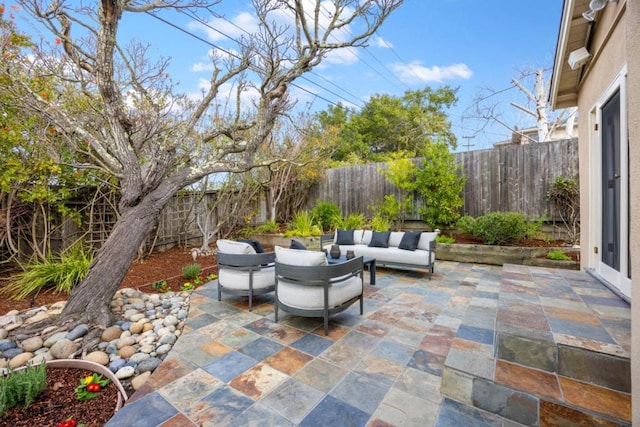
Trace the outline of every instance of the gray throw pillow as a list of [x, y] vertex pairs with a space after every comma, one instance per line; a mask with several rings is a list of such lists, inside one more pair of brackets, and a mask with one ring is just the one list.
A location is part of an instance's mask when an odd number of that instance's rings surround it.
[[258, 240], [254, 239], [237, 239], [238, 242], [241, 242], [250, 244], [254, 249], [256, 253], [264, 253], [264, 249], [260, 242]]
[[292, 238], [291, 243], [289, 248], [291, 249], [302, 250], [306, 250], [306, 246], [300, 242]]
[[368, 246], [371, 247], [377, 247], [388, 248], [388, 242], [391, 232], [387, 231], [385, 232], [381, 232], [373, 231], [371, 241]]
[[403, 236], [399, 245], [398, 244], [398, 248], [411, 251], [415, 251], [417, 249], [419, 240], [420, 240], [421, 232], [419, 231], [406, 231]]
[[337, 236], [336, 243], [339, 245], [353, 245], [355, 244], [354, 237], [354, 230], [339, 230], [338, 228], [337, 232]]

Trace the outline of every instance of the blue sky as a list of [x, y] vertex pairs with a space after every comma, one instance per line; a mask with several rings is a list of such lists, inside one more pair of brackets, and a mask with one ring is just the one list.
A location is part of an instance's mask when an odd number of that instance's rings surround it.
[[[428, 85], [434, 88], [444, 85], [459, 87], [457, 107], [448, 110], [461, 150], [468, 141], [474, 145], [471, 149], [489, 148], [493, 143], [510, 138], [510, 131], [500, 126], [492, 126], [486, 132], [475, 135], [479, 124], [463, 117], [477, 95], [486, 88], [503, 89], [511, 86], [511, 79], [519, 76], [521, 69], [552, 68], [562, 6], [559, 0], [528, 1], [520, 0], [406, 0], [383, 25], [366, 49], [358, 49], [356, 55], [346, 52], [334, 56], [308, 76], [309, 80], [317, 82], [319, 86], [305, 80], [295, 82], [317, 96], [298, 90], [292, 93], [298, 100], [298, 108], [310, 108], [314, 111], [326, 109], [328, 100], [335, 103], [362, 105], [373, 93], [400, 96], [407, 90], [421, 89]], [[123, 21], [123, 35], [152, 43], [150, 54], [171, 57], [170, 77], [179, 82], [182, 90], [196, 93], [210, 76], [204, 65], [211, 46], [145, 14]], [[214, 10], [226, 18], [212, 25], [235, 37], [242, 33], [237, 27], [249, 29], [255, 24], [250, 14], [252, 9], [250, 0], [223, 0]], [[163, 15], [172, 22], [220, 47], [232, 48], [234, 43], [219, 34], [195, 25], [192, 19], [181, 14]], [[494, 98], [504, 112], [505, 121], [523, 128], [535, 124], [509, 105], [508, 101], [525, 102], [517, 89], [511, 89]], [[476, 135], [471, 141], [464, 137]]]

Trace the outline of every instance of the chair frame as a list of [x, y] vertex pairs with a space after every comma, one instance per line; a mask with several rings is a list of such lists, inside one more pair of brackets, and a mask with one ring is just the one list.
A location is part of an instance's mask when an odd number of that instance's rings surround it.
[[[324, 321], [324, 327], [325, 335], [328, 335], [329, 316], [346, 310], [356, 301], [360, 300], [360, 314], [363, 314], [364, 283], [363, 276], [363, 257], [357, 257], [343, 263], [318, 266], [297, 266], [281, 263], [276, 260], [275, 265], [276, 282], [275, 291], [276, 298], [275, 311], [275, 321], [278, 322], [278, 310], [281, 309], [294, 315], [306, 317], [322, 317]], [[278, 282], [281, 278], [305, 286], [322, 286], [324, 290], [324, 308], [315, 310], [292, 307], [280, 301], [278, 291]], [[361, 282], [361, 291], [359, 295], [349, 299], [336, 307], [329, 308], [328, 304], [330, 287], [353, 277], [359, 277]]]
[[253, 290], [253, 273], [267, 268], [274, 267], [275, 263], [275, 252], [270, 252], [255, 254], [234, 254], [218, 252], [217, 259], [218, 271], [222, 268], [245, 272], [249, 273], [249, 289], [235, 289], [225, 288], [218, 276], [218, 301], [221, 301], [221, 295], [223, 292], [228, 294], [242, 296], [248, 296], [248, 303], [249, 311], [252, 311], [252, 300], [254, 295], [260, 295], [275, 291], [275, 284], [265, 288], [257, 289]]

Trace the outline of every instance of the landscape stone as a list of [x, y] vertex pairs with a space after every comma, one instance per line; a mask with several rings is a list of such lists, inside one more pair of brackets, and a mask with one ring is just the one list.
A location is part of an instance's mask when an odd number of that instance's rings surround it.
[[73, 341], [74, 340], [78, 338], [82, 337], [87, 334], [89, 330], [88, 325], [84, 324], [79, 324], [81, 325], [78, 325], [67, 334], [66, 338]]
[[65, 338], [67, 334], [67, 332], [59, 332], [55, 334], [46, 339], [43, 344], [44, 347], [51, 347], [57, 342]]
[[9, 349], [17, 347], [17, 346], [12, 340], [6, 339], [2, 339], [4, 340], [0, 341], [0, 352], [2, 352]]
[[0, 339], [4, 339], [7, 338], [8, 334], [8, 331], [6, 329], [2, 328], [0, 328]]
[[23, 351], [23, 350], [19, 348], [15, 347], [7, 350], [2, 353], [2, 357], [7, 359], [11, 359], [16, 356], [24, 352]]
[[109, 363], [109, 356], [105, 352], [99, 351], [95, 351], [90, 353], [85, 356], [85, 360], [94, 361], [92, 362], [98, 363], [105, 366]]
[[123, 366], [122, 368], [118, 369], [116, 373], [115, 374], [116, 378], [121, 379], [125, 379], [130, 377], [134, 375], [135, 373], [135, 368], [131, 366]]
[[136, 348], [132, 346], [128, 345], [123, 347], [119, 349], [118, 354], [118, 355], [124, 359], [128, 359], [129, 358], [134, 354], [136, 353]]
[[129, 336], [124, 336], [126, 337], [122, 337], [117, 341], [116, 346], [119, 350], [120, 349], [126, 346], [130, 346], [136, 343], [135, 339], [133, 337]]
[[77, 349], [77, 345], [73, 341], [63, 338], [52, 345], [50, 351], [52, 356], [56, 359], [61, 359], [68, 358], [75, 353]]
[[42, 338], [38, 336], [33, 336], [35, 337], [28, 338], [21, 342], [22, 349], [26, 352], [34, 352], [42, 347], [43, 347], [43, 342]]
[[109, 365], [109, 369], [113, 372], [115, 373], [116, 372], [125, 365], [126, 361], [123, 359], [118, 358], [118, 359], [113, 360]]
[[34, 356], [33, 353], [29, 352], [24, 352], [13, 357], [9, 362], [9, 367], [14, 368], [16, 368], [22, 366]]
[[136, 322], [137, 323], [132, 323], [130, 327], [129, 326], [129, 331], [133, 334], [138, 334], [142, 332], [143, 328], [143, 324]]
[[138, 390], [143, 384], [147, 382], [150, 377], [152, 373], [151, 371], [147, 371], [137, 376], [131, 380], [131, 384], [134, 390]]
[[156, 369], [161, 362], [161, 360], [157, 358], [153, 357], [144, 360], [139, 363], [138, 366], [139, 371], [142, 372], [152, 371]]
[[117, 326], [111, 326], [107, 328], [106, 328], [102, 334], [101, 336], [101, 340], [109, 342], [119, 338], [122, 332], [122, 330]]

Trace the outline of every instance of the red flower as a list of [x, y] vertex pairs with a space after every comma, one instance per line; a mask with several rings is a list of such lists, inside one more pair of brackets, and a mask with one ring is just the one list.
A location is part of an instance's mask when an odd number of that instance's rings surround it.
[[86, 390], [90, 392], [99, 392], [101, 389], [101, 385], [98, 383], [91, 383], [86, 386]]

